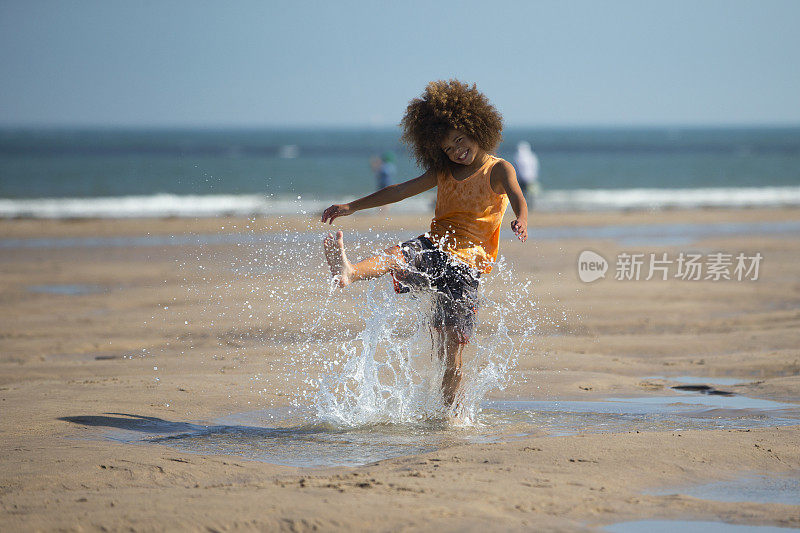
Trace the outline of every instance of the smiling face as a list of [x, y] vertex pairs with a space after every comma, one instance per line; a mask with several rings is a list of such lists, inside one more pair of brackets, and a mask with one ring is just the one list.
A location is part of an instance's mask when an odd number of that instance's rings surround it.
[[462, 165], [470, 165], [475, 161], [477, 156], [482, 155], [483, 151], [473, 139], [459, 130], [452, 129], [448, 131], [440, 145], [445, 154], [452, 162]]

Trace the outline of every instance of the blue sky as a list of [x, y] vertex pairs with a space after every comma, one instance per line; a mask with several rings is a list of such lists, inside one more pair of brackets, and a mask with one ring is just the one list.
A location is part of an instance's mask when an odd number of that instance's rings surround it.
[[553, 1], [445, 2], [429, 1], [255, 1], [251, 2], [153, 1], [3, 1], [0, 5], [0, 125], [201, 126], [381, 126], [397, 124], [409, 99], [418, 95], [429, 80], [454, 77], [479, 84], [512, 126], [756, 124], [800, 124], [800, 0]]

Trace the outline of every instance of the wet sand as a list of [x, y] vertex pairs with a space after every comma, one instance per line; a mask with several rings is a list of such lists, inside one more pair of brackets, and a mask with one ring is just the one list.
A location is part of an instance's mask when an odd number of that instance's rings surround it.
[[[588, 530], [623, 521], [654, 519], [712, 520], [740, 524], [800, 527], [800, 504], [713, 501], [658, 489], [734, 479], [750, 475], [800, 477], [800, 426], [786, 425], [748, 429], [641, 431], [550, 436], [530, 436], [493, 444], [462, 444], [419, 455], [395, 458], [359, 467], [300, 468], [274, 465], [233, 456], [193, 454], [165, 445], [121, 443], [107, 438], [116, 429], [136, 431], [203, 421], [288, 403], [293, 382], [274, 388], [286, 364], [287, 344], [299, 350], [308, 341], [303, 322], [326, 295], [321, 247], [316, 261], [242, 273], [237, 267], [265, 257], [251, 245], [230, 241], [205, 246], [152, 244], [57, 246], [37, 239], [227, 234], [315, 232], [320, 239], [326, 228], [307, 218], [275, 219], [0, 221], [0, 243], [17, 242], [0, 248], [0, 450], [0, 523], [3, 530], [165, 529], [418, 530]], [[490, 394], [491, 399], [584, 400], [676, 394], [668, 377], [737, 378], [737, 384], [714, 385], [719, 389], [754, 398], [800, 404], [800, 236], [788, 232], [757, 235], [717, 235], [680, 243], [575, 238], [501, 242], [501, 251], [520, 278], [533, 279], [540, 310], [538, 335], [520, 362], [514, 385]], [[588, 248], [612, 261], [620, 252], [667, 253], [673, 259], [679, 252], [763, 254], [758, 281], [616, 281], [612, 265], [605, 279], [588, 284], [578, 280], [577, 256]], [[800, 209], [535, 214], [533, 228], [800, 221]], [[426, 228], [426, 218], [389, 212], [390, 217], [363, 215], [336, 221], [346, 231], [416, 235]], [[301, 269], [315, 283], [291, 289], [304, 297], [265, 298], [265, 287], [286, 287], [288, 269]], [[359, 328], [355, 315], [335, 327]], [[359, 301], [358, 288], [345, 301]]]

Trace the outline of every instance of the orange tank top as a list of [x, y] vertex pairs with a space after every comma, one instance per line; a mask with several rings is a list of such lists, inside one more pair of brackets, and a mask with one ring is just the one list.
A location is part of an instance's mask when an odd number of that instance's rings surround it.
[[432, 241], [445, 251], [484, 273], [490, 272], [497, 256], [500, 230], [504, 214], [509, 202], [507, 195], [495, 193], [491, 188], [490, 179], [493, 166], [502, 159], [490, 155], [486, 162], [473, 174], [462, 180], [455, 180], [449, 170], [439, 174], [437, 178], [437, 193], [435, 215], [431, 224], [430, 237]]

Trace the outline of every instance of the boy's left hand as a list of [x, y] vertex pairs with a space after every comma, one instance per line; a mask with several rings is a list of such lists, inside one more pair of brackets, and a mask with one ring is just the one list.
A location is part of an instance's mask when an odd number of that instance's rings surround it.
[[520, 241], [525, 242], [527, 238], [527, 221], [523, 219], [517, 219], [511, 222], [511, 228], [512, 230]]

